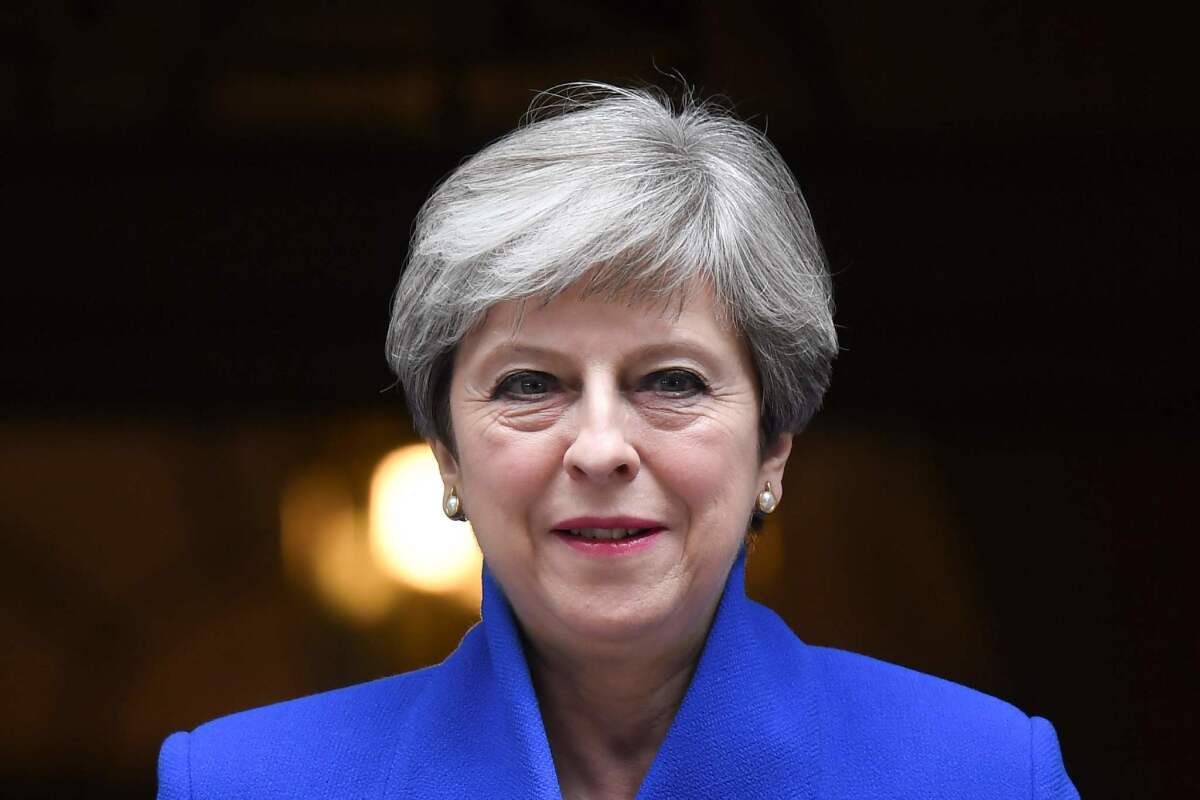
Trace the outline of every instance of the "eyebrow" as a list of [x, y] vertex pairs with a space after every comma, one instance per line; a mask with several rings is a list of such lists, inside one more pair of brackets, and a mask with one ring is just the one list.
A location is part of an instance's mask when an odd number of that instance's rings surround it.
[[[626, 356], [631, 360], [643, 359], [674, 355], [684, 355], [705, 363], [716, 362], [717, 356], [712, 351], [697, 343], [686, 340], [670, 340], [665, 342], [651, 343], [639, 346], [630, 351]], [[479, 362], [485, 368], [502, 359], [514, 357], [525, 357], [548, 360], [559, 360], [570, 356], [571, 352], [528, 344], [505, 342], [490, 350]]]

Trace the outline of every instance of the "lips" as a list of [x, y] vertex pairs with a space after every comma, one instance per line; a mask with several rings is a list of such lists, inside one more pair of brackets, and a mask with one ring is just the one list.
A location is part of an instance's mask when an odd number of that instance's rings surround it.
[[628, 516], [613, 516], [609, 517], [589, 516], [571, 518], [559, 521], [552, 530], [559, 540], [577, 553], [590, 557], [605, 558], [630, 556], [653, 547], [660, 537], [656, 535], [667, 529], [659, 520]]
[[561, 520], [553, 526], [554, 532], [596, 540], [620, 540], [633, 535], [640, 535], [665, 528], [665, 524], [654, 519], [627, 516], [583, 516]]

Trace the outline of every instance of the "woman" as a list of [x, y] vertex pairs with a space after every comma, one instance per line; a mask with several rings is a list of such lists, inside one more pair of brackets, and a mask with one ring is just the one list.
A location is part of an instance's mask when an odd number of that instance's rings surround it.
[[784, 161], [760, 133], [718, 110], [687, 99], [677, 110], [655, 93], [581, 83], [544, 96], [525, 125], [464, 163], [437, 188], [422, 209], [394, 304], [388, 349], [418, 429], [434, 449], [444, 482], [446, 515], [470, 520], [485, 558], [483, 618], [448, 659], [436, 667], [227, 717], [167, 739], [160, 758], [160, 797], [417, 798], [1060, 798], [1075, 797], [1050, 723], [963, 687], [856, 655], [804, 645], [773, 613], [744, 597], [743, 573], [747, 532], [782, 502], [783, 473], [793, 441], [822, 401], [836, 349], [829, 278], [806, 206]]

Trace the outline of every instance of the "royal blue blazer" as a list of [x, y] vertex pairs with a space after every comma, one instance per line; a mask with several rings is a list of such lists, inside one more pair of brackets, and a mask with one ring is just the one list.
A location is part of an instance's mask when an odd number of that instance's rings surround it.
[[[1065, 771], [1053, 726], [1002, 701], [956, 684], [859, 655], [802, 643], [776, 614], [744, 596], [744, 553], [731, 571], [708, 638], [684, 699], [637, 796], [640, 800], [905, 798], [971, 800], [1079, 798]], [[166, 739], [159, 757], [159, 800], [295, 800], [417, 798], [422, 800], [478, 798], [558, 800], [560, 790], [515, 620], [503, 593], [485, 567], [482, 618], [447, 659], [437, 666], [228, 716]]]

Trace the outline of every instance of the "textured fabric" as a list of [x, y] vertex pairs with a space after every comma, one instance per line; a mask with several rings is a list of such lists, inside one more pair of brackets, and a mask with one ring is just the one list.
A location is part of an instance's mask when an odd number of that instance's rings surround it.
[[[803, 644], [774, 613], [744, 596], [744, 553], [732, 569], [707, 641], [684, 700], [638, 793], [639, 800], [691, 798], [780, 798], [1064, 799], [1079, 797], [1065, 772], [1053, 726], [1005, 703], [959, 685], [851, 653]], [[456, 651], [435, 667], [229, 716], [166, 739], [159, 758], [159, 800], [391, 798], [522, 798], [550, 800], [561, 795], [514, 616], [497, 584], [485, 568], [482, 622], [469, 631]]]

